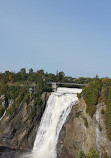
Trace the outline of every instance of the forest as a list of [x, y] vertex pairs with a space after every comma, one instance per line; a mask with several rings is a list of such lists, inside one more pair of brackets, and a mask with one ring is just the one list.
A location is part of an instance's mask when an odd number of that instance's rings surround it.
[[[25, 68], [22, 68], [19, 72], [15, 73], [16, 72], [5, 71], [4, 73], [0, 73], [0, 114], [0, 118], [4, 113], [4, 111], [8, 108], [10, 100], [13, 100], [13, 103], [11, 107], [7, 110], [7, 114], [10, 114], [16, 110], [19, 104], [23, 101], [24, 101], [28, 104], [33, 98], [35, 100], [34, 107], [33, 106], [31, 117], [34, 117], [36, 109], [36, 104], [41, 105], [41, 94], [44, 92], [51, 92], [51, 86], [46, 83], [50, 81], [55, 82], [75, 82], [75, 78], [64, 75], [66, 74], [62, 71], [56, 73], [56, 74], [44, 72], [44, 70], [37, 70], [35, 73], [31, 67], [27, 73]], [[76, 83], [85, 83], [89, 82], [90, 78], [85, 78], [81, 77], [77, 79], [76, 78]], [[2, 103], [5, 98], [5, 101], [3, 106]]]

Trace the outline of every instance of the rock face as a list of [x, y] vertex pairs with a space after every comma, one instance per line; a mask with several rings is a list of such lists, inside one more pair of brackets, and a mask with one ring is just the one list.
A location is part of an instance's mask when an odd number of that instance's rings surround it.
[[[78, 103], [77, 105], [73, 106], [72, 110], [68, 118], [61, 131], [57, 147], [58, 153], [58, 158], [73, 158], [82, 150], [86, 155], [90, 150], [91, 148], [95, 148], [99, 151], [100, 155], [101, 158], [104, 153], [107, 153], [110, 157], [111, 155], [111, 141], [108, 140], [106, 133], [106, 127], [104, 121], [104, 114], [100, 113], [103, 108], [105, 110], [106, 106], [102, 103], [98, 104], [96, 112], [92, 119], [86, 112], [86, 105], [83, 99], [84, 98], [81, 98]], [[21, 151], [20, 149], [24, 150], [29, 151], [32, 149], [35, 138], [40, 121], [45, 108], [46, 103], [50, 94], [51, 93], [43, 93], [42, 98], [43, 103], [41, 107], [37, 109], [35, 118], [33, 119], [29, 119], [27, 108], [27, 104], [24, 102], [21, 103], [15, 113], [10, 116], [6, 115], [0, 123], [0, 158], [17, 158], [17, 154], [18, 156]], [[34, 101], [33, 99], [29, 104], [29, 108], [33, 105]]]
[[98, 150], [100, 154], [100, 156], [106, 153], [110, 156], [111, 156], [111, 141], [109, 141], [106, 135], [106, 127], [104, 121], [104, 114], [101, 114], [101, 109], [105, 109], [105, 107], [104, 103], [101, 103], [97, 105], [97, 110], [92, 119], [86, 112], [86, 105], [82, 97], [79, 101], [79, 102], [77, 105], [73, 106], [72, 111], [67, 122], [65, 124], [60, 134], [60, 136], [58, 144], [58, 158], [74, 158], [80, 151], [84, 151], [85, 155], [86, 154], [92, 149], [90, 148], [94, 148]]
[[19, 158], [19, 155], [23, 154], [24, 152], [25, 154], [25, 151], [13, 149], [11, 148], [5, 147], [1, 146], [3, 147], [0, 147], [0, 158]]
[[[38, 108], [36, 112], [36, 116], [32, 119], [29, 119], [28, 111], [31, 108], [27, 109], [27, 104], [24, 102], [21, 103], [18, 107], [15, 113], [14, 112], [11, 116], [7, 115], [4, 117], [2, 121], [0, 121], [0, 146], [3, 146], [16, 149], [22, 149], [30, 151], [32, 149], [35, 138], [40, 121], [46, 105], [46, 103], [50, 94], [51, 93], [43, 93], [42, 98], [42, 103], [41, 107]], [[32, 100], [29, 104], [28, 106], [30, 107], [33, 106], [34, 100]]]

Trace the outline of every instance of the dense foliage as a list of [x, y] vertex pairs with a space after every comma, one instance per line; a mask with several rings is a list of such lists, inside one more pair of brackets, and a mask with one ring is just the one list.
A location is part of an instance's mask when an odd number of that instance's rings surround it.
[[92, 117], [96, 110], [96, 104], [98, 103], [98, 99], [100, 92], [102, 86], [101, 81], [99, 78], [95, 78], [84, 88], [83, 95], [84, 99], [87, 105], [86, 111], [90, 114], [91, 118]]
[[57, 72], [56, 75], [51, 73], [44, 73], [44, 70], [39, 70], [36, 72], [33, 71], [33, 69], [29, 69], [29, 72], [27, 73], [25, 68], [23, 68], [18, 72], [17, 73], [13, 72], [5, 71], [4, 73], [0, 73], [0, 82], [8, 83], [9, 82], [13, 83], [17, 82], [21, 83], [26, 82], [37, 82], [40, 78], [40, 80], [42, 79], [46, 81], [60, 81], [58, 82], [63, 81], [72, 81], [73, 79], [74, 78], [65, 76], [64, 72], [60, 71], [62, 72]]
[[106, 106], [106, 111], [101, 110], [103, 111], [101, 111], [103, 115], [104, 113], [105, 115], [105, 121], [107, 128], [107, 135], [110, 140], [111, 140], [111, 79], [106, 79], [105, 81], [104, 79], [103, 85], [104, 99]]
[[[27, 104], [32, 100], [30, 99], [35, 99], [34, 104], [30, 113], [30, 118], [34, 118], [36, 111], [37, 106], [41, 105], [42, 103], [41, 98], [41, 94], [45, 91], [51, 91], [51, 85], [49, 85], [46, 83], [50, 81], [59, 82], [73, 82], [73, 79], [74, 78], [65, 76], [64, 72], [58, 72], [55, 74], [44, 72], [44, 70], [39, 70], [36, 72], [35, 73], [31, 67], [27, 73], [25, 68], [22, 68], [18, 73], [6, 71], [4, 73], [0, 73], [0, 96], [4, 95], [5, 101], [4, 105], [2, 105], [3, 100], [0, 97], [0, 117], [3, 115], [6, 109], [8, 114], [15, 112], [19, 104], [20, 105], [24, 100]], [[76, 81], [78, 82], [82, 82], [82, 83], [86, 82], [86, 79], [82, 78], [80, 78]], [[8, 105], [9, 106], [10, 99], [14, 100], [13, 101], [13, 103], [10, 108], [7, 109]]]

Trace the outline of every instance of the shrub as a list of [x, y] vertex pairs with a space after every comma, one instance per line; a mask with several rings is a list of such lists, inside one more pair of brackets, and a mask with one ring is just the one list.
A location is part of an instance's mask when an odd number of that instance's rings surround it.
[[79, 111], [75, 113], [75, 118], [79, 118], [81, 112]]
[[87, 156], [87, 158], [99, 158], [99, 154], [94, 148], [92, 149], [91, 149]]
[[88, 112], [90, 116], [93, 117], [93, 116], [96, 111], [96, 105], [93, 105], [89, 107], [87, 104], [86, 110], [87, 114]]
[[29, 116], [29, 119], [34, 119], [34, 118], [36, 115], [36, 106], [34, 104], [32, 108], [31, 106], [31, 112]]
[[34, 118], [36, 115], [36, 110], [39, 108], [41, 108], [42, 102], [42, 100], [40, 96], [36, 96], [34, 99], [34, 103], [32, 107], [31, 106], [31, 111], [29, 115], [30, 120], [31, 119], [35, 119]]
[[75, 157], [78, 158], [86, 158], [86, 157], [83, 151], [79, 151], [81, 152]]
[[80, 98], [81, 98], [81, 93], [77, 93], [77, 97]]
[[84, 124], [86, 127], [87, 128], [88, 127], [88, 123], [87, 118], [84, 118]]
[[105, 114], [105, 113], [104, 109], [101, 109], [101, 114]]
[[29, 93], [26, 93], [24, 99], [24, 101], [28, 104], [30, 100], [30, 98]]

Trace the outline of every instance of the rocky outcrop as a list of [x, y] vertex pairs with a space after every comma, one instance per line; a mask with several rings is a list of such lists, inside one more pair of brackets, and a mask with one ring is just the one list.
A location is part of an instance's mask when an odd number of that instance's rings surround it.
[[43, 93], [42, 96], [42, 103], [41, 107], [37, 108], [36, 115], [33, 119], [31, 118], [29, 118], [29, 112], [34, 103], [34, 102], [33, 98], [28, 105], [29, 108], [27, 108], [27, 106], [26, 102], [22, 102], [18, 107], [16, 111], [10, 115], [7, 115], [7, 113], [0, 123], [0, 146], [10, 147], [11, 148], [18, 149], [22, 149], [30, 151], [32, 149], [35, 138], [40, 121], [46, 105], [46, 103], [50, 94], [51, 93]]
[[22, 155], [27, 151], [21, 150], [19, 150], [6, 147], [2, 146], [0, 148], [0, 158], [20, 158], [18, 157]]
[[93, 148], [97, 149], [98, 152], [99, 150], [100, 156], [101, 158], [103, 154], [111, 155], [111, 141], [108, 140], [106, 133], [106, 127], [104, 121], [104, 115], [103, 113], [102, 115], [101, 110], [106, 108], [105, 107], [104, 103], [101, 103], [97, 105], [97, 109], [92, 119], [86, 112], [86, 105], [83, 99], [84, 98], [81, 98], [78, 104], [74, 106], [73, 107], [70, 115], [62, 130], [60, 134], [60, 138], [58, 144], [58, 158], [74, 158], [80, 151], [84, 151], [85, 155], [86, 154]]
[[[96, 112], [92, 118], [86, 112], [86, 105], [82, 97], [77, 104], [78, 105], [74, 105], [70, 114], [60, 133], [59, 139], [57, 147], [58, 151], [58, 158], [73, 158], [82, 150], [86, 155], [90, 150], [91, 148], [95, 148], [99, 151], [100, 155], [101, 158], [103, 156], [102, 155], [106, 153], [110, 156], [111, 154], [111, 141], [108, 140], [106, 133], [106, 128], [105, 124], [104, 115], [101, 111], [103, 109], [105, 110], [106, 107], [104, 103], [98, 103]], [[0, 149], [0, 157], [4, 158], [6, 157], [8, 158], [17, 157], [21, 151], [20, 149], [24, 150], [29, 151], [32, 149], [35, 138], [40, 121], [45, 108], [46, 103], [50, 94], [51, 93], [43, 93], [42, 98], [42, 103], [41, 107], [37, 108], [36, 115], [33, 119], [29, 119], [28, 111], [31, 108], [27, 109], [27, 104], [24, 102], [21, 103], [16, 111], [16, 112], [11, 115], [6, 115], [0, 123], [0, 144], [2, 151]], [[28, 107], [32, 106], [34, 102], [34, 100], [33, 100], [29, 103]], [[15, 148], [14, 149], [6, 148], [7, 147]], [[4, 146], [6, 147], [1, 147]]]

